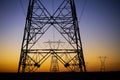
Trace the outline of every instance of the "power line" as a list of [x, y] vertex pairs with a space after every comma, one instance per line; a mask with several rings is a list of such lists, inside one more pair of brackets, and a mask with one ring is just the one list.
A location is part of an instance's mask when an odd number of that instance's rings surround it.
[[54, 0], [52, 0], [52, 15], [54, 12]]
[[25, 10], [23, 6], [22, 0], [19, 0], [20, 5], [22, 9], [23, 13], [25, 16], [26, 18]]
[[85, 0], [84, 5], [83, 3], [83, 7], [80, 14], [79, 18], [78, 22], [79, 20], [79, 24], [80, 22], [82, 17], [85, 9], [86, 3], [87, 5], [87, 0]]
[[[52, 28], [53, 32], [52, 30], [53, 34], [52, 32], [53, 35], [53, 42], [55, 39], [55, 34], [54, 30], [55, 32], [53, 25]], [[54, 0], [52, 0], [52, 15], [54, 12]]]

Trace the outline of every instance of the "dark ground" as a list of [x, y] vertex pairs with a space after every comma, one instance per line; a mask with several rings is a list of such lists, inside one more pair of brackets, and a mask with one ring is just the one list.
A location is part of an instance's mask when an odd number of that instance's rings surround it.
[[78, 73], [65, 72], [55, 73], [0, 73], [0, 80], [120, 80], [120, 71], [116, 72], [92, 72]]

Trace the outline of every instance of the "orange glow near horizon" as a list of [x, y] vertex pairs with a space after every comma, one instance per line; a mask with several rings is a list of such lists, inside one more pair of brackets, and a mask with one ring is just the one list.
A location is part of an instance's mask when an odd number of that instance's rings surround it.
[[[119, 55], [116, 55], [120, 53], [119, 52], [117, 48], [113, 48], [112, 45], [113, 44], [105, 43], [106, 42], [97, 43], [97, 41], [92, 42], [90, 43], [86, 43], [84, 40], [83, 44], [83, 48], [84, 56], [86, 64], [87, 71], [90, 72], [96, 71], [100, 71], [101, 64], [99, 59], [98, 57], [102, 55], [107, 56], [106, 62], [105, 63], [106, 71], [120, 71], [120, 66]], [[21, 44], [20, 40], [19, 39], [19, 43], [18, 45], [17, 41], [12, 39], [13, 40], [7, 41], [9, 40], [3, 40], [1, 45], [0, 46], [0, 72], [17, 72], [19, 60]], [[40, 69], [41, 72], [49, 72], [50, 68], [50, 59], [49, 62], [45, 62], [45, 64], [47, 63], [48, 65], [44, 65], [44, 62]], [[4, 43], [5, 42], [7, 43]], [[102, 43], [104, 44], [101, 44]], [[114, 54], [115, 53], [117, 54]]]
[[[81, 40], [82, 42], [83, 52], [87, 70], [89, 72], [100, 71], [101, 64], [100, 61], [99, 56], [106, 56], [105, 65], [106, 71], [120, 71], [120, 10], [120, 6], [118, 3], [119, 0], [93, 0], [86, 0], [88, 1], [85, 7], [85, 9], [82, 16], [81, 17], [82, 10], [84, 3], [85, 0], [75, 0], [76, 6], [77, 15], [80, 29]], [[17, 72], [18, 68], [19, 59], [20, 57], [20, 53], [22, 41], [24, 30], [25, 22], [25, 18], [26, 18], [22, 12], [23, 12], [20, 5], [19, 4], [19, 0], [11, 0], [13, 1], [7, 0], [0, 0], [0, 47], [0, 73], [3, 72]], [[50, 39], [51, 41], [53, 38], [53, 33], [57, 35], [55, 35], [55, 41], [57, 38], [57, 41], [59, 40], [58, 38], [63, 38], [62, 36], [58, 37], [58, 35], [61, 35], [55, 30], [57, 32], [53, 32], [54, 30], [55, 29], [51, 28], [44, 34], [44, 39], [42, 35], [41, 40], [42, 42], [47, 41]], [[47, 62], [48, 61], [44, 62], [48, 65], [43, 64], [40, 69], [41, 72], [45, 72], [50, 70], [50, 60]], [[27, 13], [28, 1], [30, 0], [22, 0], [25, 11], [25, 13]], [[47, 2], [44, 0], [43, 1], [47, 4], [45, 4], [49, 11], [53, 12], [52, 11], [48, 4], [49, 3], [51, 3], [50, 0], [46, 0], [49, 2]], [[54, 5], [58, 6], [58, 3], [54, 4]], [[62, 42], [62, 40], [64, 41], [65, 40], [61, 39]], [[58, 0], [57, 0], [55, 1], [60, 1]], [[43, 46], [41, 47], [46, 47], [44, 46]]]
[[[8, 45], [9, 49], [7, 48], [2, 49], [1, 53], [2, 53], [0, 60], [0, 72], [17, 72], [18, 64], [19, 60], [20, 50], [19, 52], [20, 48], [18, 51], [12, 48], [12, 46], [10, 49], [10, 45]], [[97, 55], [102, 53], [100, 52], [106, 52], [106, 54], [111, 54], [111, 56], [112, 56], [112, 54], [111, 50], [105, 50], [105, 51], [103, 50], [98, 53], [98, 49], [94, 47], [94, 49], [93, 51], [91, 47], [90, 51], [89, 49], [85, 49], [87, 47], [84, 47], [84, 57], [86, 62], [86, 67], [88, 72], [99, 71], [100, 71], [100, 65], [101, 67], [100, 63], [101, 65], [99, 58], [98, 59], [99, 55]], [[113, 57], [112, 57], [108, 56], [108, 59], [107, 57], [105, 64], [106, 62], [105, 67], [106, 65], [106, 71], [119, 71], [120, 69], [120, 62], [118, 62], [119, 58], [118, 59], [116, 54], [115, 58]], [[40, 72], [49, 72], [50, 68], [50, 61], [48, 65], [43, 65], [47, 63], [49, 62], [45, 62], [45, 63], [44, 62], [40, 69]], [[11, 55], [8, 55], [9, 54]], [[92, 55], [93, 54], [95, 55]]]

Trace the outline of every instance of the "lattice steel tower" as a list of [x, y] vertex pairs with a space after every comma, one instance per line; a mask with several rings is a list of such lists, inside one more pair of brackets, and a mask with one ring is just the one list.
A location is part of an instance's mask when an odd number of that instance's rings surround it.
[[[74, 0], [55, 0], [53, 1], [57, 1], [57, 7], [53, 7], [57, 9], [52, 13], [50, 11], [49, 6], [47, 9], [44, 5], [46, 2], [48, 6], [50, 0], [30, 0], [29, 3], [26, 20], [23, 39], [21, 49], [19, 64], [18, 68], [18, 72], [38, 72], [46, 70], [46, 68], [48, 68], [49, 64], [51, 64], [52, 70], [48, 69], [51, 71], [57, 71], [64, 72], [62, 71], [73, 72], [86, 72], [86, 68], [84, 59], [82, 45], [80, 35], [79, 27], [77, 18], [75, 5]], [[48, 48], [49, 47], [44, 47], [43, 46], [47, 45], [44, 43], [43, 45], [42, 41], [46, 42], [44, 41], [49, 37], [50, 33], [48, 33], [52, 30], [49, 31], [50, 28], [54, 28], [57, 32], [53, 33], [56, 35], [57, 35], [56, 42], [59, 43], [61, 39], [63, 41], [64, 41], [63, 45], [60, 45], [60, 43], [58, 48], [52, 48], [54, 47]], [[42, 38], [44, 35], [45, 37], [47, 33], [49, 35], [43, 39]], [[55, 40], [49, 40], [53, 43], [55, 43]], [[45, 66], [42, 67], [43, 64], [45, 64]], [[41, 46], [43, 47], [41, 48], [40, 46]], [[53, 61], [55, 62], [50, 62]], [[54, 67], [55, 65], [55, 69]]]
[[105, 56], [101, 56], [99, 57], [101, 65], [100, 70], [101, 72], [105, 72], [105, 61], [107, 57]]

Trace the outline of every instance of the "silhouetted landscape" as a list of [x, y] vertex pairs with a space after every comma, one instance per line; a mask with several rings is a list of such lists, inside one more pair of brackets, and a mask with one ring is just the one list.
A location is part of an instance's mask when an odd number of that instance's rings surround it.
[[109, 80], [118, 80], [120, 79], [118, 73], [119, 75], [120, 71], [112, 71], [108, 72], [86, 72], [82, 73], [76, 72], [75, 73], [71, 72], [63, 72], [55, 73], [43, 72], [39, 73], [41, 72], [37, 73], [0, 73], [0, 80], [9, 80], [7, 79], [16, 80], [82, 80], [80, 79], [85, 80], [106, 80], [104, 79]]
[[[0, 0], [0, 58], [0, 80], [120, 80], [120, 53], [119, 49], [120, 39], [120, 0]], [[78, 72], [82, 70], [84, 72]], [[21, 71], [24, 72], [25, 73], [21, 73]]]

